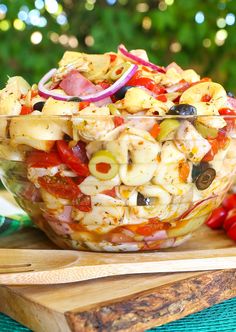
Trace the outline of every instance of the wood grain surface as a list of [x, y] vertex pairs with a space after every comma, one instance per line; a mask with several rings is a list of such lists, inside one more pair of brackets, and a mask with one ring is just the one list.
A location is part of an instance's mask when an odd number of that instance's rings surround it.
[[[70, 331], [83, 332], [94, 331], [98, 332], [129, 331], [137, 332], [175, 320], [229, 298], [236, 296], [236, 270], [219, 270], [221, 271], [138, 275], [113, 277], [62, 285], [22, 286], [0, 286], [0, 311], [8, 315], [37, 332], [66, 332]], [[203, 226], [187, 243], [176, 250], [192, 250], [222, 248], [229, 248], [234, 246], [233, 242], [220, 231], [212, 231]], [[56, 247], [41, 232], [35, 229], [28, 229], [0, 241], [0, 248], [29, 248], [48, 249]]]

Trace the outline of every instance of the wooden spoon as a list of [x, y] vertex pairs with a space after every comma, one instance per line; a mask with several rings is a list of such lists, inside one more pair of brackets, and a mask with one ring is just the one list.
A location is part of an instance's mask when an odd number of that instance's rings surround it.
[[177, 252], [129, 253], [116, 254], [112, 253], [93, 253], [80, 251], [52, 250], [12, 249], [0, 249], [0, 284], [16, 285], [43, 284], [51, 284], [68, 283], [110, 276], [132, 274], [174, 272], [199, 271], [236, 268], [236, 248], [221, 249]]

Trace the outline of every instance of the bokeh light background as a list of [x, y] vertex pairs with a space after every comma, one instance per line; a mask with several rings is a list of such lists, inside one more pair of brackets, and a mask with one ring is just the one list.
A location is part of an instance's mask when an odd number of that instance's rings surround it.
[[0, 0], [0, 88], [6, 82], [7, 76], [16, 75], [22, 75], [28, 79], [31, 84], [38, 81], [43, 74], [56, 65], [61, 56], [66, 49], [94, 53], [115, 50], [119, 43], [124, 43], [128, 49], [139, 48], [145, 48], [153, 62], [163, 65], [175, 61], [185, 68], [192, 67], [198, 71], [202, 76], [211, 76], [215, 80], [225, 85], [227, 90], [236, 92], [236, 0], [155, 0], [151, 1], [121, 0], [19, 0]]

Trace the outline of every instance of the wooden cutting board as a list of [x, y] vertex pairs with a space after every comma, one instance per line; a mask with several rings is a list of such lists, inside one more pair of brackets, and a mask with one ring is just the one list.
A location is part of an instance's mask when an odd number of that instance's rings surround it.
[[[36, 332], [66, 332], [70, 331], [83, 332], [118, 332], [122, 331], [137, 332], [175, 320], [230, 298], [236, 296], [236, 270], [222, 270], [211, 272], [160, 274], [140, 275], [112, 277], [65, 285], [45, 286], [26, 286], [14, 287], [0, 286], [0, 311], [6, 314]], [[236, 244], [226, 237], [222, 231], [212, 231], [204, 226], [185, 244], [176, 250], [208, 249], [232, 247]], [[35, 229], [28, 229], [7, 238], [0, 240], [0, 248], [29, 248], [46, 249], [55, 247], [41, 232]]]

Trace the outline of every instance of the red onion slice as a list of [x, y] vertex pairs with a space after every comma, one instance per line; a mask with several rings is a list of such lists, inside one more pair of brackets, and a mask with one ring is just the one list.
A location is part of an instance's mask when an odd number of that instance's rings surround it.
[[124, 74], [112, 85], [106, 89], [95, 93], [84, 96], [64, 96], [49, 90], [45, 87], [45, 85], [52, 76], [56, 73], [57, 69], [53, 69], [48, 72], [40, 81], [38, 85], [38, 89], [39, 93], [40, 96], [47, 99], [47, 98], [51, 97], [57, 100], [68, 101], [77, 97], [82, 101], [96, 102], [104, 99], [114, 94], [129, 81], [135, 73], [137, 71], [138, 67], [136, 64], [132, 64]]
[[124, 45], [122, 43], [120, 46], [119, 44], [118, 50], [127, 58], [137, 63], [148, 67], [152, 69], [161, 73], [165, 73], [166, 72], [165, 68], [158, 66], [148, 61], [146, 61], [135, 55], [128, 52]]

